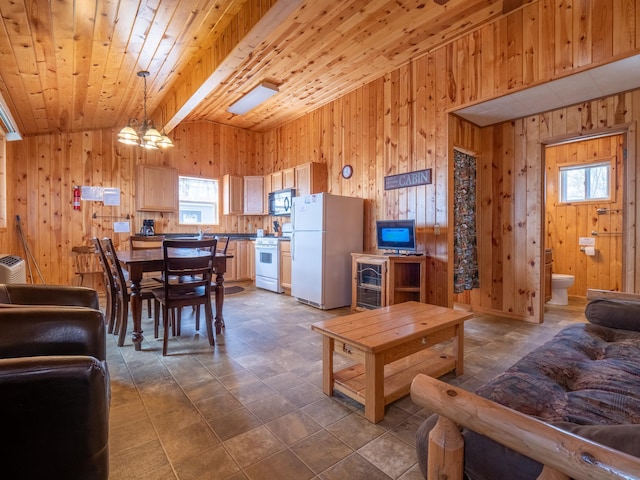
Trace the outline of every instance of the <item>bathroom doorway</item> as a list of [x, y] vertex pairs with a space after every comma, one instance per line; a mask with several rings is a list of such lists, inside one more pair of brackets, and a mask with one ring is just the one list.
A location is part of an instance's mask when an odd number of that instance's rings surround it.
[[585, 297], [588, 289], [599, 289], [624, 291], [623, 285], [624, 195], [625, 146], [626, 134], [618, 133], [604, 136], [577, 139], [546, 145], [544, 154], [546, 174], [545, 227], [545, 248], [553, 251], [553, 273], [575, 275], [575, 282], [568, 290], [569, 296]]

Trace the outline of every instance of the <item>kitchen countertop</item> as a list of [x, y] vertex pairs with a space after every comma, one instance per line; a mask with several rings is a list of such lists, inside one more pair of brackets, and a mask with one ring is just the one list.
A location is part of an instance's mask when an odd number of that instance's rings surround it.
[[[232, 240], [255, 240], [259, 237], [254, 233], [214, 233], [210, 234], [205, 232], [205, 236], [215, 235], [228, 237]], [[156, 235], [163, 235], [167, 238], [195, 238], [199, 235], [195, 233], [168, 233], [156, 232]], [[276, 237], [272, 234], [265, 234], [264, 237], [267, 238], [277, 238], [284, 241], [290, 241], [290, 237], [283, 237], [285, 236]]]

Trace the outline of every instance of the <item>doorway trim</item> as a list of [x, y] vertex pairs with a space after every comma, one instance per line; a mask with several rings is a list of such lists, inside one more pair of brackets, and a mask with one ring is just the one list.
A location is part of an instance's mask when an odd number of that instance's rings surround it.
[[[550, 137], [541, 141], [541, 152], [543, 179], [541, 196], [543, 204], [540, 221], [541, 231], [540, 243], [544, 249], [546, 234], [546, 154], [547, 147], [599, 138], [608, 136], [623, 135], [623, 219], [623, 267], [621, 288], [623, 292], [639, 293], [640, 279], [636, 255], [636, 243], [640, 235], [640, 226], [637, 220], [637, 206], [640, 199], [640, 193], [637, 182], [636, 127], [636, 121], [605, 128], [597, 129], [576, 133], [570, 133], [555, 137]], [[541, 274], [540, 292], [544, 292], [544, 278]]]

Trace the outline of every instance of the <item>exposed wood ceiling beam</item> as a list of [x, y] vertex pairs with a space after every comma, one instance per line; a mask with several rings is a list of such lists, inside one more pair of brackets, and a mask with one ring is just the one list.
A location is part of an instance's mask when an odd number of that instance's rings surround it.
[[523, 4], [523, 0], [503, 0], [503, 7], [502, 12], [503, 14], [507, 14], [516, 9], [521, 7]]
[[[207, 62], [201, 61], [189, 74], [189, 81], [177, 86], [178, 89], [182, 88], [188, 91], [182, 92], [182, 96], [187, 95], [186, 99], [180, 106], [179, 95], [174, 92], [169, 101], [164, 103], [165, 114], [169, 117], [164, 127], [168, 133], [188, 116], [207, 96], [221, 85], [227, 78], [233, 74], [246, 59], [252, 55], [254, 49], [272, 33], [292, 13], [302, 4], [304, 0], [279, 0], [276, 4], [267, 11], [256, 23], [246, 36], [238, 40], [238, 42], [228, 55], [219, 64], [215, 65], [215, 58], [209, 58]], [[210, 66], [211, 72], [204, 72], [205, 65]], [[199, 84], [201, 78], [206, 78], [203, 82]], [[212, 56], [214, 53], [211, 49], [209, 52]]]
[[[256, 131], [267, 131], [310, 112], [483, 25], [515, 11], [542, 0], [230, 0], [155, 0], [149, 3], [138, 0], [90, 0], [79, 6], [78, 0], [57, 0], [53, 2], [34, 2], [30, 0], [0, 1], [0, 89], [22, 135], [110, 128], [119, 130], [131, 118], [142, 117], [143, 87], [135, 72], [148, 69], [148, 118], [170, 130], [183, 121], [211, 121]], [[227, 107], [263, 80], [279, 85], [279, 93], [243, 116], [227, 113]]]

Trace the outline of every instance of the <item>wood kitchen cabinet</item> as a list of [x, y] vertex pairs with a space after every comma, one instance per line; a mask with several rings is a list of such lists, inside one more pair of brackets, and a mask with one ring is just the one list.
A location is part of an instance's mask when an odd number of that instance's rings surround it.
[[247, 240], [235, 240], [236, 246], [235, 252], [236, 262], [236, 279], [238, 281], [251, 279], [252, 259], [253, 258], [250, 254], [251, 241]]
[[284, 290], [284, 294], [291, 295], [291, 278], [292, 277], [291, 270], [291, 248], [290, 241], [281, 240], [280, 243], [280, 283]]
[[266, 214], [264, 187], [264, 176], [243, 176], [244, 202], [243, 211], [245, 215], [261, 215]]
[[252, 241], [239, 239], [231, 239], [227, 249], [227, 254], [234, 257], [227, 259], [227, 269], [225, 275], [225, 282], [240, 281], [250, 280], [254, 278], [255, 262], [255, 249]]
[[292, 188], [296, 188], [296, 184], [295, 182], [296, 178], [295, 173], [295, 168], [291, 167], [282, 171], [282, 188], [285, 189]]
[[324, 192], [328, 192], [328, 186], [327, 165], [319, 162], [308, 162], [297, 166], [276, 172], [267, 176], [270, 184], [265, 183], [265, 192], [270, 192], [288, 188], [295, 188], [297, 196]]
[[278, 171], [271, 174], [271, 187], [270, 191], [275, 191], [283, 189], [283, 173], [282, 171]]
[[237, 256], [236, 251], [237, 241], [230, 238], [227, 248], [227, 254], [233, 258], [227, 258], [226, 263], [226, 271], [224, 275], [225, 283], [235, 281], [237, 280]]
[[249, 244], [247, 255], [250, 275], [250, 280], [255, 281], [255, 258], [256, 260], [255, 253], [255, 246], [256, 242], [254, 241], [250, 241]]
[[136, 165], [136, 211], [164, 212], [174, 212], [178, 211], [178, 173], [177, 169], [167, 167], [148, 165]]
[[269, 205], [268, 201], [269, 193], [273, 191], [272, 184], [272, 176], [269, 174], [264, 176], [264, 193], [263, 197], [264, 207], [264, 214], [268, 214], [269, 212]]
[[223, 214], [227, 215], [232, 214], [244, 214], [243, 203], [243, 185], [244, 187], [243, 177], [226, 174], [223, 177]]
[[309, 162], [295, 167], [295, 181], [296, 195], [299, 196], [317, 193], [326, 192], [328, 189], [327, 168], [326, 164], [317, 162]]

